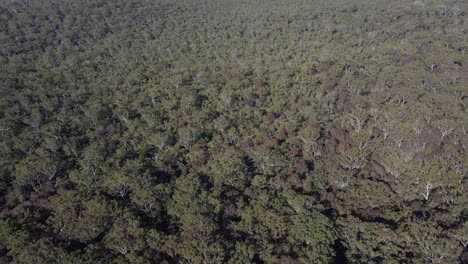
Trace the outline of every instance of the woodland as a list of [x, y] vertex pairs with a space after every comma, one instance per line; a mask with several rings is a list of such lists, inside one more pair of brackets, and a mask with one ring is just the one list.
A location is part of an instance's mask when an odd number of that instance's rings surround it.
[[118, 263], [468, 263], [468, 2], [464, 0], [43, 0], [0, 0], [0, 263], [51, 264]]

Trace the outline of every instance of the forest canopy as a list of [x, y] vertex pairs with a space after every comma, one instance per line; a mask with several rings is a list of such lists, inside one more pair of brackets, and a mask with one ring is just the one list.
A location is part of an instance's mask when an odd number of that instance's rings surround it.
[[468, 263], [468, 53], [468, 2], [463, 0], [334, 0], [178, 0], [0, 0], [0, 263], [398, 263]]

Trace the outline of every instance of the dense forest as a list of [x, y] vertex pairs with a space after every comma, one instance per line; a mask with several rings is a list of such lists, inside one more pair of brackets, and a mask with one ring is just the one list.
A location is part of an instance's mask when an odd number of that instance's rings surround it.
[[468, 2], [464, 0], [180, 0], [0, 0], [0, 263], [418, 263], [468, 263]]

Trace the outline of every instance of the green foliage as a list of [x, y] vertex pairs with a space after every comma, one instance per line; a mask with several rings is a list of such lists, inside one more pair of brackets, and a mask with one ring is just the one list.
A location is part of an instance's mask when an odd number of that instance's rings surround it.
[[466, 0], [375, 1], [353, 0], [346, 1], [226, 0], [147, 1], [139, 0], [91, 1], [52, 0], [34, 1], [17, 0], [0, 2], [0, 233], [0, 263], [216, 263], [405, 263], [466, 262], [467, 176], [467, 86]]
[[133, 254], [141, 250], [145, 247], [145, 236], [144, 238], [145, 231], [140, 225], [139, 221], [134, 219], [132, 215], [123, 213], [124, 215], [114, 220], [112, 227], [106, 235], [104, 239], [108, 248], [116, 251], [120, 253], [125, 256]]
[[108, 230], [111, 225], [115, 208], [115, 203], [106, 199], [102, 196], [95, 196], [91, 198], [81, 197], [75, 192], [71, 191], [72, 192], [66, 192], [55, 198], [53, 202], [55, 205], [55, 210], [48, 220], [55, 234], [64, 239], [77, 240], [83, 243], [89, 242], [96, 238]]
[[299, 251], [301, 262], [308, 263], [316, 261], [324, 263], [332, 262], [335, 253], [331, 248], [332, 245], [336, 236], [333, 232], [333, 227], [331, 222], [322, 214], [316, 212], [298, 214], [291, 217], [292, 223], [291, 229], [289, 233], [288, 240], [292, 243], [303, 248]]

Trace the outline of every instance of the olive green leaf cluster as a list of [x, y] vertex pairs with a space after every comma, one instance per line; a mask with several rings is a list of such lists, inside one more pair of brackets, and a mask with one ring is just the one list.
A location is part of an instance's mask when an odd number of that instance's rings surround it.
[[468, 263], [468, 111], [468, 2], [461, 0], [372, 1], [360, 0], [265, 0], [253, 1], [231, 0], [80, 0], [0, 1], [0, 263]]

